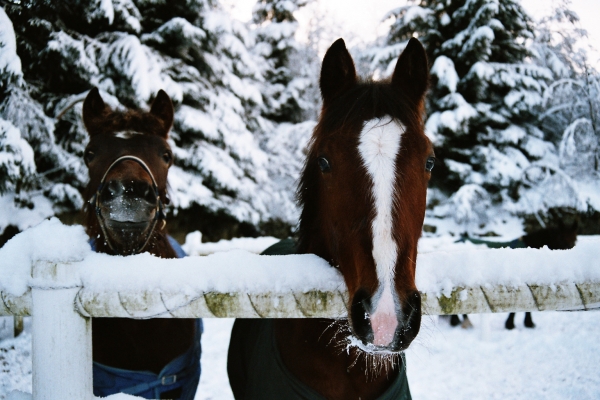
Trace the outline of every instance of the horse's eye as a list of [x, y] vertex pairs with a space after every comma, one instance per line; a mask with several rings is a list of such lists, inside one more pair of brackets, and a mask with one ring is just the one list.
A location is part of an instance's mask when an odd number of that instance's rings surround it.
[[317, 161], [322, 172], [329, 172], [331, 171], [331, 167], [329, 161], [324, 157], [318, 157]]
[[86, 163], [90, 163], [94, 158], [95, 157], [95, 153], [94, 152], [90, 150], [86, 150], [84, 155], [84, 159]]
[[435, 157], [429, 157], [426, 162], [426, 163], [425, 167], [426, 171], [430, 172], [433, 170], [435, 163]]
[[169, 164], [172, 160], [172, 154], [168, 151], [167, 151], [163, 153], [162, 157], [165, 162], [165, 163]]

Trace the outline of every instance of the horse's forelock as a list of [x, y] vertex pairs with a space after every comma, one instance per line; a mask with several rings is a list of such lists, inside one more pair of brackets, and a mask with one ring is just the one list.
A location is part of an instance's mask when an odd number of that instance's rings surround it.
[[97, 118], [92, 125], [86, 126], [90, 136], [105, 134], [109, 135], [127, 131], [131, 131], [139, 133], [167, 138], [170, 127], [166, 128], [158, 117], [150, 113], [136, 110], [129, 110], [124, 112], [118, 111], [114, 111], [106, 112], [102, 118]]

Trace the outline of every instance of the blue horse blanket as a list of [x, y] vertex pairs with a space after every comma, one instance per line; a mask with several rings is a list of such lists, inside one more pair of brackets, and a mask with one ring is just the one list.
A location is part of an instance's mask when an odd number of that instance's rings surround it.
[[[267, 400], [274, 399], [297, 400], [326, 400], [326, 398], [303, 383], [290, 372], [282, 360], [276, 343], [272, 319], [236, 319], [232, 332], [229, 349], [227, 369], [231, 388], [236, 399], [251, 400]], [[398, 375], [392, 379], [388, 388], [377, 400], [412, 400], [404, 360], [402, 361]], [[292, 239], [284, 239], [265, 250], [262, 255], [281, 255], [296, 254], [296, 245]]]
[[[196, 319], [194, 344], [183, 354], [173, 360], [162, 369], [159, 374], [148, 371], [137, 371], [125, 370], [108, 366], [95, 362], [93, 364], [93, 390], [95, 396], [103, 397], [118, 393], [130, 394], [148, 399], [159, 399], [162, 393], [177, 389], [182, 388], [181, 400], [193, 400], [199, 383], [201, 370], [200, 360], [201, 352], [201, 337], [203, 330], [202, 319]], [[186, 257], [185, 253], [177, 241], [169, 236], [169, 241], [179, 258]], [[90, 240], [91, 248], [95, 250], [94, 240]]]

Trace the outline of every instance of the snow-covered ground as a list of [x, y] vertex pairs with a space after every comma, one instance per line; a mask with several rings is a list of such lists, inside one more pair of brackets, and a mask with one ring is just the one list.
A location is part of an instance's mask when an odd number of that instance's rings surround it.
[[[522, 323], [523, 313], [516, 314], [516, 330], [509, 331], [503, 328], [507, 314], [493, 314], [471, 315], [474, 329], [451, 328], [447, 322], [436, 317], [424, 317], [422, 328], [417, 340], [407, 352], [408, 377], [414, 400], [462, 399], [600, 399], [600, 312], [544, 312], [532, 314], [537, 327], [533, 329], [525, 329]], [[225, 370], [228, 339], [233, 319], [205, 319], [205, 332], [203, 348], [203, 374], [196, 399], [209, 400], [221, 400], [232, 399]]]
[[[524, 329], [522, 322], [523, 314], [517, 314], [517, 328], [511, 332], [504, 329], [505, 314], [471, 315], [474, 329], [451, 328], [446, 322], [435, 317], [424, 317], [421, 333], [407, 353], [408, 377], [414, 400], [462, 399], [600, 399], [600, 312], [587, 312], [545, 312], [533, 314], [536, 329]], [[202, 376], [196, 400], [221, 400], [232, 399], [226, 373], [226, 355], [232, 319], [205, 319], [205, 333], [203, 337]], [[11, 390], [31, 391], [31, 339], [27, 322], [25, 334], [18, 338], [0, 340], [0, 400]], [[0, 318], [0, 327], [11, 322], [6, 318]]]

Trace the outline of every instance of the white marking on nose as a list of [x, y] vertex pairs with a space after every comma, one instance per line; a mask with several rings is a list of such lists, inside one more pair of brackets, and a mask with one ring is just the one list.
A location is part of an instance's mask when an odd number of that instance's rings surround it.
[[131, 131], [119, 131], [121, 132], [116, 132], [115, 131], [114, 136], [122, 139], [129, 139], [136, 135], [142, 135], [142, 133], [141, 132]]
[[398, 324], [396, 314], [396, 301], [398, 297], [393, 288], [393, 281], [398, 249], [392, 234], [392, 214], [395, 195], [396, 169], [396, 160], [400, 147], [404, 127], [396, 121], [391, 118], [387, 119], [377, 119], [366, 122], [359, 139], [359, 152], [365, 167], [372, 182], [372, 195], [374, 202], [375, 215], [372, 224], [373, 246], [373, 253], [379, 285], [377, 304], [370, 318], [374, 336], [374, 345], [388, 346], [392, 341]]

